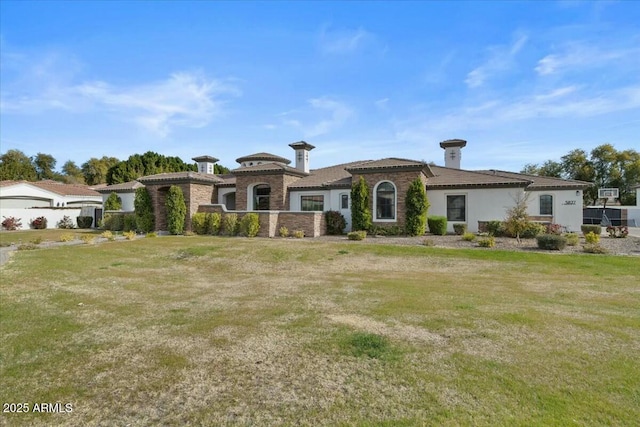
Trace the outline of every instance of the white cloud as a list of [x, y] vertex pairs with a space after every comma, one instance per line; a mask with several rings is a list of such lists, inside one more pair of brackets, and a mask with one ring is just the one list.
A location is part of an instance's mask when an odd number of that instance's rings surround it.
[[495, 76], [511, 69], [515, 65], [514, 58], [525, 45], [528, 39], [526, 35], [521, 34], [509, 45], [495, 46], [489, 47], [489, 57], [485, 62], [468, 73], [465, 82], [470, 88], [476, 88], [484, 85], [487, 80]]
[[373, 35], [362, 28], [337, 30], [338, 29], [331, 29], [330, 25], [325, 25], [321, 30], [319, 44], [320, 50], [325, 53], [330, 54], [347, 54], [357, 50], [367, 43], [367, 41], [372, 39]]
[[584, 42], [575, 42], [567, 44], [563, 47], [561, 52], [547, 55], [538, 61], [535, 71], [542, 76], [550, 75], [568, 71], [580, 71], [614, 64], [612, 63], [623, 61], [630, 64], [635, 64], [635, 68], [640, 68], [640, 47], [635, 47], [597, 46], [590, 45]]
[[[298, 128], [305, 138], [310, 138], [329, 133], [339, 128], [346, 123], [349, 118], [353, 116], [353, 110], [345, 104], [327, 96], [315, 98], [307, 100], [308, 106], [284, 113], [279, 114], [283, 117], [283, 123], [288, 126]], [[304, 116], [301, 118], [294, 118], [289, 116]]]

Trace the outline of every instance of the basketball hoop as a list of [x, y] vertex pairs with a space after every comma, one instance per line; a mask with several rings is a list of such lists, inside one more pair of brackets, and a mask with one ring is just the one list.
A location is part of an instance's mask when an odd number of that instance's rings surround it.
[[619, 188], [601, 188], [599, 189], [598, 190], [598, 198], [601, 199], [605, 199], [604, 207], [606, 208], [607, 201], [608, 202], [615, 202], [616, 199], [619, 198]]

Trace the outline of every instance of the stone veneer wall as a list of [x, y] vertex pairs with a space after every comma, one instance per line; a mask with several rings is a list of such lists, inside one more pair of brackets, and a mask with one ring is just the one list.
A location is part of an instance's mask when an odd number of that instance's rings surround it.
[[198, 212], [212, 213], [216, 212], [224, 215], [230, 213], [237, 213], [240, 220], [247, 213], [255, 213], [259, 215], [260, 225], [259, 237], [274, 237], [278, 236], [280, 227], [284, 226], [291, 232], [298, 230], [302, 230], [306, 237], [318, 237], [325, 234], [326, 230], [326, 224], [323, 212], [302, 212], [280, 211], [251, 211], [241, 210], [228, 211], [224, 205], [217, 204], [199, 205]]
[[270, 210], [280, 211], [289, 209], [289, 197], [287, 189], [289, 185], [300, 179], [300, 177], [281, 173], [282, 174], [264, 175], [236, 175], [236, 207], [240, 209], [248, 209], [248, 198], [252, 196], [246, 193], [249, 185], [263, 183], [269, 185], [271, 189], [270, 196]]
[[213, 185], [183, 182], [185, 183], [164, 184], [147, 184], [146, 186], [151, 197], [155, 218], [155, 228], [158, 232], [167, 230], [166, 197], [169, 189], [171, 185], [176, 185], [183, 191], [187, 212], [185, 223], [185, 230], [191, 230], [191, 218], [194, 213], [198, 211], [198, 206], [202, 204], [211, 204], [214, 190]]
[[[426, 187], [427, 177], [420, 171], [389, 171], [387, 172], [379, 172], [358, 174], [354, 174], [352, 182], [358, 182], [360, 175], [364, 178], [369, 190], [369, 194], [371, 205], [372, 220], [374, 225], [382, 226], [397, 225], [401, 227], [405, 227], [406, 211], [406, 204], [405, 206], [406, 195], [410, 185], [418, 176]], [[376, 185], [382, 181], [388, 181], [393, 183], [396, 187], [396, 221], [375, 221], [375, 203], [373, 191]]]

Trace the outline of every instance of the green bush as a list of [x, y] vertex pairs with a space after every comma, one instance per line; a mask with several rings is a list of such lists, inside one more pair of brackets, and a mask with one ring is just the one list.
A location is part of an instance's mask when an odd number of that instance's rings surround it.
[[339, 211], [325, 211], [326, 229], [326, 234], [331, 235], [342, 235], [346, 226], [346, 221], [343, 215]]
[[300, 239], [305, 237], [305, 234], [303, 230], [294, 230], [292, 234], [294, 238], [296, 238]]
[[205, 226], [206, 234], [215, 235], [219, 234], [221, 225], [221, 214], [216, 212], [212, 213], [207, 213], [205, 220]]
[[128, 240], [134, 240], [136, 236], [136, 235], [135, 231], [131, 230], [132, 231], [127, 231], [123, 232], [123, 236]]
[[462, 239], [466, 241], [473, 241], [476, 239], [476, 235], [470, 232], [466, 232], [462, 235]]
[[117, 231], [123, 231], [124, 227], [124, 215], [119, 214], [115, 213], [106, 213], [103, 218], [102, 227], [104, 230]]
[[600, 234], [596, 234], [592, 231], [585, 234], [585, 240], [587, 244], [599, 244], [600, 238]]
[[183, 234], [185, 226], [186, 212], [186, 205], [182, 189], [178, 186], [172, 185], [169, 189], [166, 199], [167, 221], [168, 230], [170, 234], [177, 235]]
[[601, 234], [602, 229], [601, 225], [595, 224], [583, 224], [582, 226], [581, 224], [581, 229], [582, 233], [586, 236], [589, 232], [599, 235]]
[[453, 228], [456, 235], [460, 235], [460, 236], [464, 235], [467, 229], [467, 225], [463, 223], [459, 223], [457, 224], [453, 224]]
[[567, 241], [567, 245], [570, 246], [576, 246], [579, 242], [579, 235], [576, 233], [570, 232], [570, 233], [563, 234]]
[[192, 230], [197, 234], [202, 235], [206, 234], [206, 228], [205, 224], [206, 220], [206, 213], [202, 212], [198, 212], [192, 216], [191, 220]]
[[446, 217], [442, 216], [431, 216], [427, 218], [429, 230], [432, 234], [437, 235], [446, 235], [447, 231], [447, 221]]
[[419, 236], [425, 234], [427, 211], [429, 207], [429, 203], [427, 197], [424, 184], [421, 179], [416, 178], [410, 185], [407, 191], [405, 202], [406, 208], [406, 219], [405, 230], [407, 235], [412, 236]]
[[240, 230], [241, 234], [247, 237], [256, 237], [260, 229], [259, 216], [257, 213], [246, 213], [242, 218], [240, 222]]
[[352, 226], [353, 230], [369, 230], [372, 224], [372, 218], [369, 203], [369, 190], [364, 178], [360, 176], [359, 180], [353, 183], [351, 193], [351, 204]]
[[546, 230], [546, 226], [540, 223], [532, 222], [528, 222], [524, 228], [520, 236], [520, 237], [525, 238], [534, 238], [541, 234], [544, 234]]
[[75, 240], [75, 236], [71, 233], [62, 233], [59, 238], [60, 242], [69, 242]]
[[583, 246], [583, 251], [587, 253], [598, 254], [605, 254], [609, 251], [606, 251], [608, 250], [598, 243], [588, 243]]
[[543, 234], [536, 237], [537, 241], [538, 248], [548, 250], [562, 250], [566, 247], [567, 243], [567, 239], [563, 236], [555, 234]]
[[227, 213], [222, 218], [222, 227], [224, 234], [231, 236], [237, 235], [239, 231], [239, 223], [237, 214], [233, 213]]
[[505, 227], [503, 222], [498, 220], [491, 220], [493, 221], [488, 221], [486, 224], [486, 232], [493, 236], [498, 237], [504, 236], [506, 232]]
[[363, 230], [359, 230], [361, 231], [353, 231], [348, 233], [347, 236], [349, 240], [357, 240], [357, 241], [366, 239], [367, 233], [367, 232]]
[[491, 236], [484, 237], [478, 240], [478, 245], [481, 247], [491, 248], [495, 247], [495, 237], [490, 235]]
[[135, 231], [136, 229], [136, 218], [135, 214], [126, 214], [124, 215], [123, 216], [123, 231], [127, 232], [128, 231]]
[[120, 197], [118, 197], [117, 193], [113, 192], [111, 192], [104, 204], [104, 209], [108, 211], [111, 210], [120, 210], [122, 207], [122, 202]]
[[287, 227], [283, 226], [282, 225], [279, 229], [279, 233], [280, 237], [281, 237], [285, 238], [289, 236], [289, 231]]
[[79, 216], [75, 219], [77, 220], [78, 228], [84, 229], [88, 229], [92, 227], [93, 221], [93, 217], [89, 216]]
[[70, 217], [65, 215], [57, 224], [57, 228], [62, 229], [75, 229], [74, 224]]
[[143, 187], [136, 189], [134, 203], [136, 222], [136, 229], [147, 234], [155, 229], [155, 219], [151, 197], [146, 187]]

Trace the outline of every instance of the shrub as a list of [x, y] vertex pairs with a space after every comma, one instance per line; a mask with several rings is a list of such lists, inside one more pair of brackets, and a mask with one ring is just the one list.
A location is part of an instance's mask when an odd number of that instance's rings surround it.
[[180, 187], [173, 185], [169, 188], [166, 199], [167, 221], [168, 233], [175, 235], [183, 234], [185, 226], [186, 212], [186, 206], [183, 192]]
[[283, 226], [282, 225], [279, 229], [279, 233], [280, 237], [281, 237], [285, 238], [289, 236], [289, 231], [287, 227]]
[[105, 238], [110, 241], [114, 241], [115, 239], [115, 235], [109, 230], [107, 230], [102, 233], [101, 232], [101, 237]]
[[368, 230], [372, 224], [372, 218], [369, 206], [369, 190], [364, 178], [360, 176], [359, 180], [353, 183], [351, 193], [351, 202], [352, 228], [355, 230]]
[[74, 229], [75, 227], [73, 222], [70, 217], [65, 215], [57, 224], [57, 228], [62, 229]]
[[206, 234], [212, 235], [216, 235], [219, 233], [221, 224], [221, 217], [220, 213], [215, 212], [213, 213], [207, 213], [205, 219], [205, 226]]
[[93, 217], [89, 216], [78, 216], [76, 219], [78, 226], [78, 228], [84, 229], [88, 229], [92, 227], [93, 221]]
[[442, 216], [430, 216], [427, 221], [428, 221], [429, 230], [432, 234], [437, 235], [446, 235], [447, 231], [447, 221], [446, 217]]
[[569, 246], [576, 246], [579, 242], [579, 235], [576, 233], [570, 232], [572, 233], [568, 233], [564, 234], [565, 239], [566, 238], [568, 247]]
[[134, 231], [125, 231], [124, 233], [123, 231], [123, 236], [128, 240], [134, 240], [136, 236], [136, 232]]
[[476, 239], [476, 235], [470, 232], [466, 232], [462, 235], [462, 239], [470, 242], [475, 240]]
[[192, 229], [196, 234], [202, 235], [206, 234], [206, 229], [205, 225], [206, 217], [206, 213], [202, 212], [198, 212], [193, 215], [191, 219], [191, 223]]
[[369, 235], [378, 236], [398, 236], [406, 234], [403, 228], [398, 225], [394, 225], [385, 227], [385, 226], [372, 225], [369, 229], [368, 232]]
[[126, 214], [124, 215], [123, 216], [123, 230], [126, 231], [135, 231], [137, 227], [136, 226], [136, 219], [135, 214]]
[[43, 239], [41, 236], [37, 236], [37, 237], [32, 238], [30, 242], [36, 245], [42, 243]]
[[560, 235], [563, 233], [563, 229], [564, 227], [559, 224], [551, 223], [546, 226], [546, 234], [549, 234]]
[[596, 234], [592, 231], [585, 234], [585, 240], [587, 244], [598, 244], [600, 240], [600, 234]]
[[419, 236], [425, 234], [427, 211], [429, 207], [429, 203], [427, 197], [424, 184], [420, 178], [416, 178], [410, 185], [407, 191], [405, 202], [406, 208], [406, 219], [405, 230], [407, 235], [412, 236]]
[[21, 218], [16, 219], [15, 217], [3, 217], [4, 219], [2, 222], [2, 227], [6, 230], [10, 231], [14, 231], [22, 227]]
[[626, 226], [607, 226], [606, 230], [610, 237], [615, 238], [626, 238], [628, 235], [628, 227]]
[[587, 253], [600, 254], [605, 254], [609, 251], [606, 251], [608, 250], [598, 243], [588, 243], [583, 246], [583, 251]]
[[548, 250], [560, 250], [564, 249], [567, 243], [567, 239], [563, 236], [555, 234], [543, 234], [536, 237], [537, 241], [538, 248]]
[[601, 234], [602, 228], [600, 225], [596, 224], [583, 224], [582, 226], [581, 224], [581, 229], [582, 233], [586, 236], [589, 232], [599, 235]]
[[493, 236], [498, 237], [504, 236], [506, 232], [505, 227], [503, 222], [498, 220], [491, 220], [493, 221], [488, 221], [486, 224], [486, 232]]
[[222, 220], [222, 227], [226, 235], [233, 236], [237, 235], [239, 230], [239, 225], [238, 218], [237, 214], [233, 213], [225, 214]]
[[467, 225], [462, 223], [463, 224], [459, 223], [457, 224], [453, 224], [453, 228], [456, 235], [464, 235], [467, 229]]
[[157, 233], [155, 232], [150, 232], [146, 234], [146, 237], [149, 238], [155, 238], [157, 237]]
[[305, 234], [303, 230], [294, 230], [292, 234], [294, 238], [296, 238], [300, 239], [305, 237]]
[[491, 248], [495, 247], [495, 237], [490, 235], [491, 236], [484, 237], [478, 240], [478, 245], [481, 247]]
[[348, 233], [347, 236], [349, 240], [353, 240], [357, 241], [366, 239], [367, 233], [367, 232], [363, 230], [359, 230], [361, 231], [353, 231]]
[[190, 230], [185, 230], [187, 231], [184, 231], [183, 235], [189, 237], [194, 236], [197, 234], [195, 233], [194, 232]]
[[519, 242], [522, 234], [527, 228], [530, 223], [527, 212], [527, 202], [528, 196], [518, 195], [514, 199], [515, 205], [507, 210], [507, 217], [504, 222], [504, 227], [507, 233], [513, 237]]
[[346, 226], [346, 221], [343, 215], [339, 212], [330, 210], [325, 212], [326, 228], [326, 233], [329, 235], [342, 235]]
[[137, 231], [148, 233], [154, 230], [155, 224], [155, 220], [152, 201], [149, 193], [146, 187], [143, 187], [136, 189], [134, 203], [135, 214]]
[[32, 220], [30, 224], [32, 228], [37, 229], [46, 229], [48, 221], [47, 220], [43, 215]]
[[256, 237], [260, 229], [259, 215], [255, 213], [246, 213], [242, 218], [240, 222], [240, 231], [244, 236], [249, 237]]
[[62, 233], [59, 238], [60, 242], [69, 242], [75, 240], [75, 236], [71, 233]]
[[435, 246], [436, 243], [435, 242], [433, 239], [425, 238], [422, 243], [424, 246], [431, 247]]
[[121, 210], [122, 206], [122, 202], [120, 197], [118, 197], [117, 193], [113, 192], [112, 191], [105, 202], [104, 207], [105, 210]]
[[24, 244], [20, 244], [17, 248], [17, 250], [21, 251], [24, 250], [34, 250], [38, 248], [36, 244], [30, 243], [26, 243]]
[[103, 229], [113, 231], [123, 231], [124, 227], [124, 215], [115, 213], [108, 213], [104, 215], [102, 226]]
[[95, 241], [95, 236], [91, 234], [84, 234], [80, 236], [80, 239], [86, 244], [93, 244]]
[[519, 237], [524, 238], [534, 238], [541, 234], [545, 234], [546, 228], [544, 224], [533, 222], [529, 222], [526, 226]]

